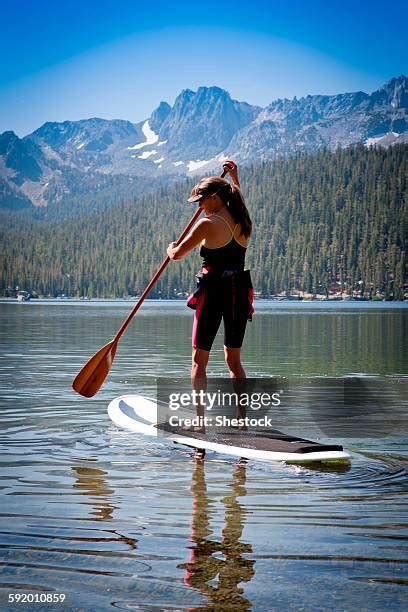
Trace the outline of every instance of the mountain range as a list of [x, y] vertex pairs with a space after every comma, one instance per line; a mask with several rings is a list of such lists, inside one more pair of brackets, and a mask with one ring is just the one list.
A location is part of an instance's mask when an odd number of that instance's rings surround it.
[[232, 99], [228, 92], [218, 87], [199, 87], [197, 91], [182, 90], [172, 106], [162, 101], [149, 118], [137, 123], [121, 120], [94, 118], [77, 121], [47, 122], [28, 136], [20, 138], [11, 130], [0, 135], [0, 207], [11, 209], [53, 206], [61, 202], [68, 205], [76, 199], [86, 196], [100, 200], [124, 197], [143, 192], [164, 183], [185, 177], [219, 170], [221, 161], [229, 157], [241, 164], [274, 159], [279, 156], [289, 156], [299, 152], [314, 153], [322, 149], [333, 150], [360, 143], [370, 146], [389, 146], [399, 142], [408, 142], [408, 78], [403, 75], [392, 79], [371, 94], [360, 92], [332, 95], [310, 95], [297, 99], [277, 99], [264, 108]]

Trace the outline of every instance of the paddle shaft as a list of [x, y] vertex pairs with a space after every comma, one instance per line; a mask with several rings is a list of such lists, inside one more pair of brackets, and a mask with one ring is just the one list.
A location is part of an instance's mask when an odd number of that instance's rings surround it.
[[[149, 293], [154, 284], [160, 276], [171, 259], [167, 256], [160, 266], [148, 285], [143, 292], [137, 303], [123, 323], [113, 339], [90, 358], [77, 375], [74, 380], [72, 385], [74, 390], [85, 397], [91, 397], [95, 395], [103, 383], [111, 367], [115, 355], [119, 340], [123, 333]], [[177, 245], [183, 240], [203, 210], [199, 206], [189, 222], [176, 242]], [[222, 177], [226, 175], [226, 170], [223, 171]]]
[[[141, 305], [164, 270], [170, 262], [170, 258], [167, 256], [160, 266], [151, 280], [143, 292], [137, 303], [121, 326], [114, 338], [113, 343], [117, 343]], [[182, 241], [190, 230], [203, 210], [199, 207], [198, 208], [176, 242], [176, 246]], [[221, 175], [222, 179], [226, 174], [225, 169]]]
[[[137, 303], [121, 326], [114, 338], [114, 342], [118, 342], [118, 341], [126, 329], [128, 325], [140, 307], [154, 285], [164, 270], [170, 262], [170, 258], [167, 256], [160, 266], [140, 297]], [[175, 244], [179, 244], [184, 238], [202, 212], [201, 208], [198, 208]]]

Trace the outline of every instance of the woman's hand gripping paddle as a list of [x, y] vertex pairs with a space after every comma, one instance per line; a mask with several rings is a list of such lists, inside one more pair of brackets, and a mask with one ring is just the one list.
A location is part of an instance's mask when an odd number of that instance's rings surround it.
[[[73, 382], [72, 386], [75, 391], [85, 397], [92, 397], [98, 392], [109, 372], [116, 353], [118, 343], [121, 336], [149, 293], [153, 286], [160, 276], [170, 261], [170, 257], [166, 257], [134, 307], [122, 325], [113, 339], [90, 358], [77, 375]], [[184, 238], [190, 230], [203, 210], [199, 206], [175, 244], [179, 244]], [[224, 164], [224, 170], [221, 175], [222, 179], [230, 169], [228, 164]]]

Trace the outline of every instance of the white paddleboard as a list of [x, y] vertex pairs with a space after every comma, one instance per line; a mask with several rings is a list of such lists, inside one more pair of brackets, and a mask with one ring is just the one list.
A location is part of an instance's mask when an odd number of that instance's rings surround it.
[[273, 461], [300, 464], [320, 462], [329, 463], [340, 463], [349, 462], [351, 456], [338, 445], [324, 445], [297, 437], [291, 436], [275, 430], [266, 433], [235, 430], [223, 431], [219, 433], [213, 431], [209, 433], [181, 432], [180, 428], [165, 434], [158, 429], [157, 424], [158, 407], [156, 401], [139, 395], [123, 395], [111, 401], [108, 407], [108, 415], [117, 426], [139, 434], [156, 437], [161, 437], [189, 447], [212, 451], [227, 455], [254, 460]]

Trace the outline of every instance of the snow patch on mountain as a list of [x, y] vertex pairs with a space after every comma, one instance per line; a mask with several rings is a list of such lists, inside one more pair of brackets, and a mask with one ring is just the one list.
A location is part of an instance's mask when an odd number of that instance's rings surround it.
[[142, 153], [142, 154], [137, 157], [140, 159], [146, 159], [157, 153], [157, 151], [156, 150], [152, 150], [150, 151], [146, 151]]
[[192, 160], [187, 163], [188, 171], [192, 173], [193, 172], [206, 166], [209, 171], [214, 163], [224, 162], [227, 158], [223, 153], [207, 160], [200, 160], [194, 161]]
[[189, 161], [187, 164], [187, 165], [189, 172], [191, 172], [198, 169], [202, 167], [211, 161], [212, 160], [199, 160], [195, 161]]
[[[128, 150], [137, 150], [153, 144], [157, 143], [159, 139], [158, 135], [150, 128], [149, 122], [147, 119], [142, 126], [142, 131], [146, 139], [145, 142], [137, 144], [133, 146], [127, 146]], [[161, 144], [166, 143], [163, 140]]]
[[384, 146], [388, 146], [395, 143], [399, 138], [400, 134], [396, 132], [391, 131], [378, 137], [373, 137], [366, 139], [365, 144], [367, 147], [379, 145]]

